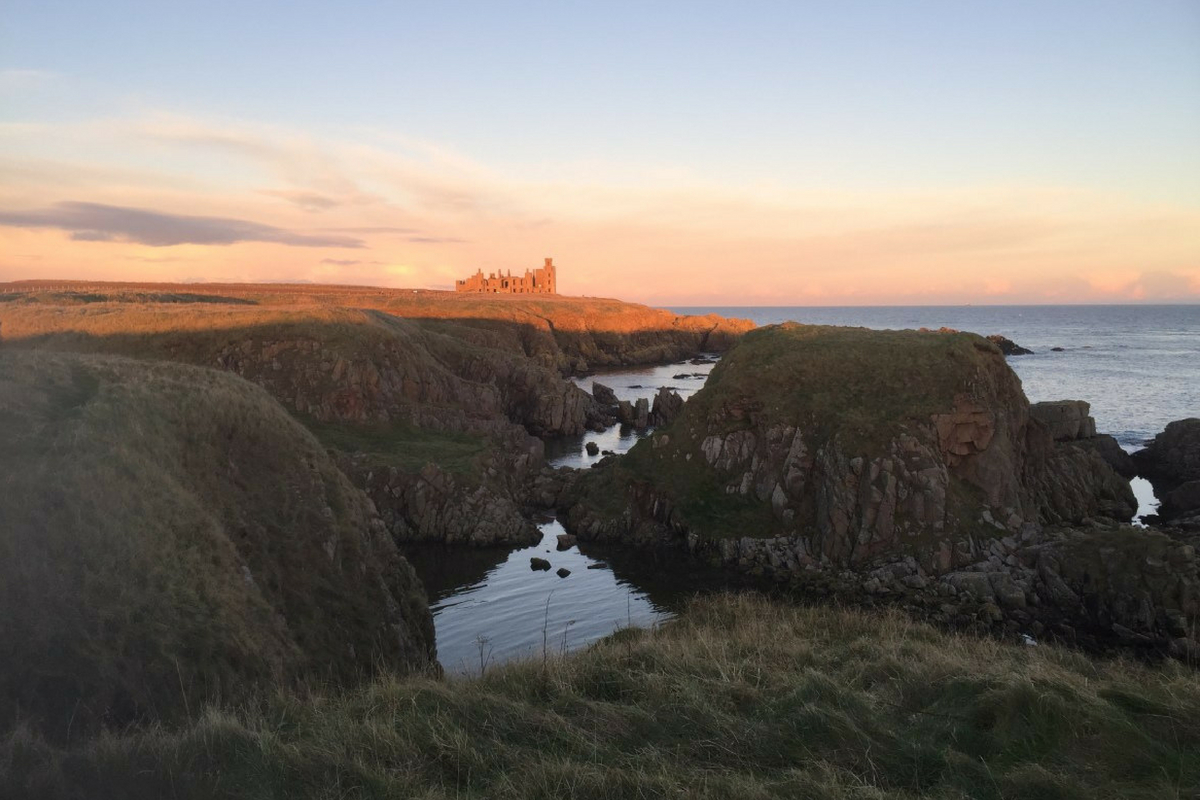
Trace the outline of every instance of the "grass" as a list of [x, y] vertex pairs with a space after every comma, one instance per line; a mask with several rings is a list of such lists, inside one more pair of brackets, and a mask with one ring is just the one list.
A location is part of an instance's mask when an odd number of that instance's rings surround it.
[[196, 367], [109, 357], [30, 353], [0, 353], [0, 671], [0, 720], [20, 719], [59, 738], [136, 720], [178, 718], [211, 699], [244, 697], [260, 688], [298, 681], [351, 681], [384, 666], [427, 665], [433, 633], [420, 584], [376, 519], [367, 499], [335, 466], [318, 442], [261, 389], [232, 375]]
[[494, 668], [480, 680], [384, 679], [335, 696], [279, 693], [250, 707], [204, 709], [185, 725], [117, 731], [69, 748], [50, 745], [19, 728], [0, 744], [0, 795], [35, 797], [572, 798], [1180, 798], [1200, 792], [1200, 679], [1175, 663], [1152, 667], [1120, 661], [1096, 661], [1072, 651], [950, 636], [897, 615], [789, 606], [752, 595], [724, 595], [696, 601], [679, 619], [655, 631], [626, 629], [580, 654]]
[[338, 422], [324, 422], [301, 415], [301, 420], [326, 447], [350, 454], [366, 455], [372, 464], [395, 467], [407, 472], [418, 472], [428, 463], [435, 464], [445, 471], [472, 478], [479, 478], [484, 462], [491, 451], [491, 446], [485, 437], [462, 433], [438, 431], [419, 428], [403, 423], [379, 424], [350, 424]]

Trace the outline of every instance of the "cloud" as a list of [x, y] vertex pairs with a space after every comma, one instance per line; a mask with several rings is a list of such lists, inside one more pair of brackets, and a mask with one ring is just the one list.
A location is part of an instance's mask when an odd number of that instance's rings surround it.
[[463, 243], [466, 241], [458, 238], [446, 237], [422, 236], [410, 236], [406, 240], [413, 243], [435, 244], [454, 243]]
[[365, 246], [361, 239], [342, 236], [318, 236], [302, 234], [268, 225], [239, 219], [171, 214], [142, 209], [83, 202], [62, 202], [45, 209], [19, 212], [0, 212], [0, 225], [27, 228], [51, 228], [70, 231], [72, 239], [79, 241], [114, 241], [131, 242], [158, 247], [187, 244], [210, 245], [228, 245], [240, 242], [264, 242], [303, 247], [328, 247], [359, 248]]
[[380, 265], [386, 262], [372, 260], [338, 259], [326, 258], [318, 262], [321, 264], [345, 267], [359, 265]]
[[316, 192], [297, 190], [262, 190], [263, 194], [277, 197], [295, 205], [306, 211], [314, 212], [327, 210], [342, 205], [342, 201], [333, 198]]

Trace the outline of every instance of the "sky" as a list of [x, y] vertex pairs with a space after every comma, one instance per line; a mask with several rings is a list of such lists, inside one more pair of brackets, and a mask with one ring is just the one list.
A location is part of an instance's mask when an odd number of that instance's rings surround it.
[[355, 2], [74, 2], [6, 0], [0, 20], [0, 281], [30, 279], [204, 281], [297, 281], [446, 289], [475, 270], [524, 272], [553, 256], [562, 293], [620, 298], [660, 305], [815, 305], [1200, 302], [1200, 0], [805, 2]]

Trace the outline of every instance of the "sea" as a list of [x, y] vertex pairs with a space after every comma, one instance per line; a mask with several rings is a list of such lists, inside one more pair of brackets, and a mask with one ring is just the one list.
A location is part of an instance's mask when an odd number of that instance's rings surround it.
[[[1139, 449], [1171, 420], [1200, 416], [1200, 305], [1041, 305], [1037, 306], [748, 307], [678, 307], [670, 310], [686, 314], [716, 314], [747, 319], [760, 326], [787, 322], [885, 329], [945, 328], [1005, 336], [1034, 353], [1008, 358], [1031, 402], [1065, 399], [1089, 401], [1099, 432], [1112, 434], [1128, 451]], [[678, 557], [628, 552], [585, 543], [561, 552], [555, 546], [561, 524], [548, 518], [540, 523], [544, 539], [533, 547], [476, 551], [437, 547], [417, 548], [408, 553], [429, 591], [441, 664], [450, 675], [477, 674], [508, 660], [552, 657], [585, 646], [627, 625], [654, 626], [668, 620], [697, 592], [737, 587], [734, 579]], [[574, 380], [588, 391], [595, 380], [611, 387], [620, 399], [652, 398], [661, 386], [670, 386], [686, 398], [702, 387], [717, 357], [644, 368], [613, 370]], [[625, 453], [643, 434], [619, 425], [607, 431], [548, 442], [547, 457], [553, 465], [587, 468], [608, 452]], [[1134, 480], [1142, 515], [1153, 511], [1157, 503], [1148, 482]], [[571, 572], [565, 577], [529, 569], [531, 556], [540, 556]], [[586, 443], [595, 441], [602, 453], [591, 457]]]

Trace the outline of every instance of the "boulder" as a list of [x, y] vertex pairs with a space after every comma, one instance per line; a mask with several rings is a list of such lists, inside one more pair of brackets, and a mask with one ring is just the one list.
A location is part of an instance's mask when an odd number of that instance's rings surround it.
[[548, 571], [551, 569], [551, 565], [548, 560], [538, 557], [531, 557], [530, 561], [531, 571]]
[[570, 534], [559, 534], [557, 537], [557, 550], [561, 551], [569, 549], [577, 544], [577, 536]]
[[585, 449], [586, 453], [590, 456], [595, 456], [599, 454], [599, 447], [597, 443], [593, 441], [586, 442]]
[[555, 572], [559, 578], [564, 578], [570, 575], [571, 571], [565, 567], [561, 567]]
[[987, 339], [996, 345], [1005, 356], [1015, 356], [1033, 354], [1032, 351], [1017, 344], [1003, 335], [998, 334], [988, 335]]

